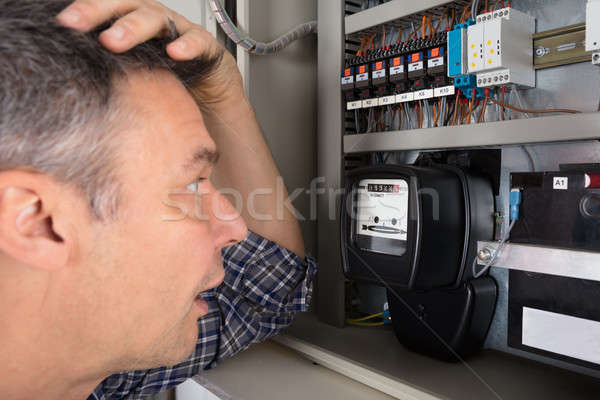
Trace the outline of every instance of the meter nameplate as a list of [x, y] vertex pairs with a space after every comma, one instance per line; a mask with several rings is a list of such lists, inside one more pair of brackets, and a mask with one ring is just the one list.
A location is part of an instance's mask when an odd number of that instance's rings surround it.
[[355, 230], [356, 234], [376, 238], [380, 238], [403, 241], [407, 241], [408, 211], [408, 184], [406, 180], [400, 179], [364, 179], [359, 182], [357, 190]]

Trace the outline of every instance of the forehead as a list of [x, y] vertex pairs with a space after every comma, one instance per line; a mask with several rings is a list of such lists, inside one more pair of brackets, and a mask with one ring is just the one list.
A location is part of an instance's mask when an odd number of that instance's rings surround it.
[[200, 151], [215, 151], [216, 147], [207, 130], [201, 113], [191, 96], [181, 83], [170, 73], [163, 71], [132, 73], [119, 88], [119, 98], [122, 105], [120, 111], [121, 117], [129, 121], [129, 125], [122, 136], [119, 157], [126, 174], [142, 179], [150, 174], [154, 180], [174, 178], [185, 173], [185, 167], [193, 157], [197, 156]]

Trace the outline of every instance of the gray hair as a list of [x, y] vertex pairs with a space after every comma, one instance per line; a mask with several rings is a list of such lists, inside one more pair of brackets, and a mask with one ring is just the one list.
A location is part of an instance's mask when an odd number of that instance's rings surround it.
[[178, 35], [171, 29], [171, 38], [151, 40], [123, 54], [114, 54], [104, 48], [98, 41], [98, 35], [108, 24], [88, 33], [81, 33], [59, 26], [55, 21], [55, 16], [70, 4], [71, 0], [0, 0], [0, 171], [25, 168], [50, 175], [62, 182], [73, 185], [85, 195], [93, 215], [100, 218], [116, 215], [119, 203], [119, 183], [117, 177], [117, 167], [112, 161], [116, 148], [114, 129], [124, 119], [119, 115], [115, 84], [118, 79], [140, 70], [167, 70], [172, 72], [186, 85], [197, 85], [215, 70], [222, 58], [223, 53], [186, 62], [175, 62], [166, 55], [166, 45]]

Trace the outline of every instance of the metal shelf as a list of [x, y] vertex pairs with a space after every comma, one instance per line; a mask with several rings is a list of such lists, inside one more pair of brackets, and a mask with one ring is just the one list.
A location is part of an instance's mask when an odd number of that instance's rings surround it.
[[345, 31], [346, 35], [358, 32], [369, 28], [375, 26], [393, 21], [400, 18], [421, 12], [425, 10], [446, 4], [453, 3], [453, 1], [443, 0], [423, 0], [417, 1], [395, 0], [390, 2], [371, 8], [349, 16], [345, 17]]
[[427, 400], [434, 399], [474, 399], [483, 400], [512, 399], [582, 399], [600, 398], [600, 381], [594, 378], [491, 350], [485, 350], [467, 360], [466, 364], [442, 362], [407, 350], [399, 343], [391, 329], [387, 327], [368, 328], [358, 327], [336, 328], [318, 321], [310, 312], [299, 315], [284, 335], [275, 337], [275, 341], [292, 348], [319, 363], [364, 384], [401, 399]]
[[451, 148], [459, 148], [537, 143], [544, 143], [566, 141], [591, 140], [600, 138], [600, 113], [577, 114], [554, 116], [466, 125], [399, 131], [349, 135], [344, 136], [343, 141], [344, 154], [379, 151], [421, 150]]

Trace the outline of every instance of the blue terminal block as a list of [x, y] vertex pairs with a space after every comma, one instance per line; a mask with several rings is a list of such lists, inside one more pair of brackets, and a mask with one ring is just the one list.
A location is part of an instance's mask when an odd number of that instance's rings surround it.
[[454, 26], [453, 30], [449, 31], [447, 35], [448, 55], [448, 76], [453, 77], [463, 75], [467, 73], [466, 57], [467, 37], [467, 27], [476, 23], [473, 19], [469, 19], [465, 22]]
[[448, 37], [447, 41], [448, 45], [448, 76], [453, 77], [458, 76], [463, 74], [463, 36], [466, 33], [461, 29], [456, 29], [448, 32]]
[[454, 78], [454, 85], [456, 89], [460, 89], [463, 94], [464, 94], [466, 98], [471, 99], [473, 93], [473, 89], [477, 90], [476, 91], [476, 98], [483, 98], [485, 97], [483, 88], [477, 88], [476, 75], [463, 75]]
[[475, 24], [475, 20], [471, 19], [473, 18], [468, 18], [465, 22], [454, 25], [453, 29], [455, 30], [458, 29], [466, 29], [470, 26]]

